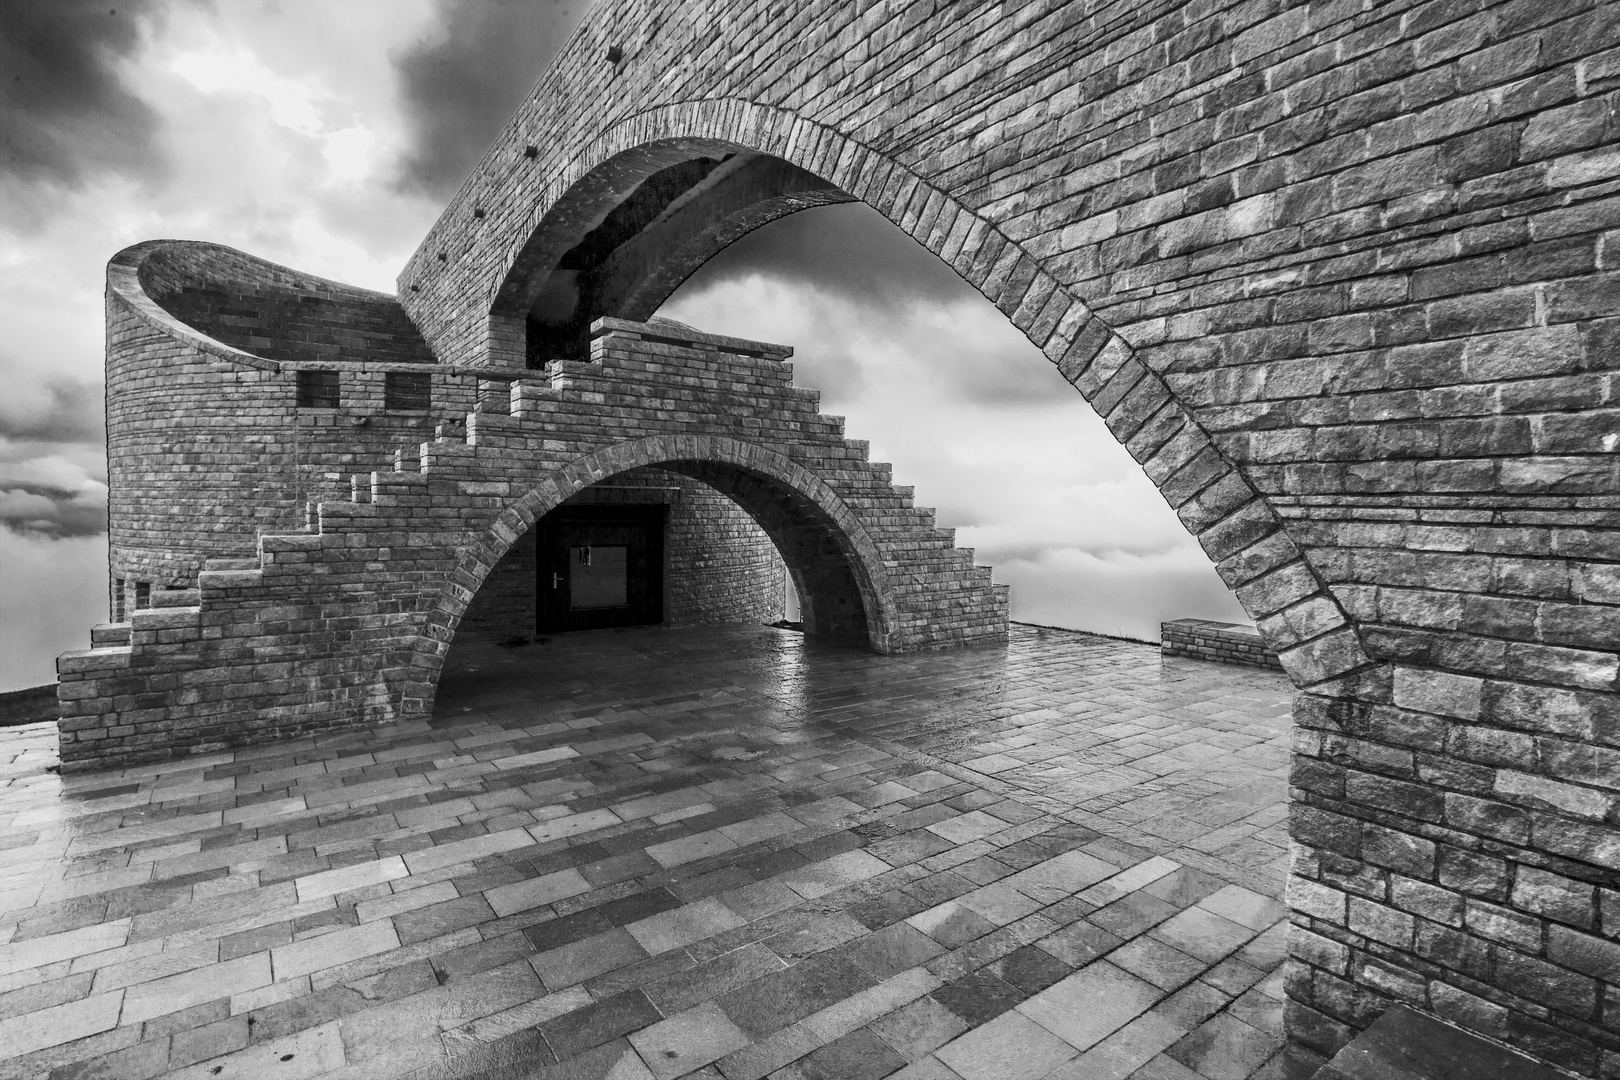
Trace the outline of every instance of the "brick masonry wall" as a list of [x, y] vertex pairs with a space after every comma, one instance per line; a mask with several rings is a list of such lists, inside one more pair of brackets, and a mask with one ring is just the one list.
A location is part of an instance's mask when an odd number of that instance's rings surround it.
[[1293, 1038], [1328, 1053], [1394, 1000], [1442, 1015], [1587, 1075], [1620, 1075], [1620, 831], [1615, 828], [1620, 756], [1620, 515], [1614, 373], [1620, 352], [1620, 7], [1597, 0], [1247, 0], [937, 5], [618, 2], [596, 7], [401, 274], [401, 297], [441, 359], [500, 367], [521, 362], [523, 299], [628, 182], [687, 157], [746, 149], [782, 158], [874, 206], [996, 303], [1098, 410], [1208, 552], [1298, 686], [1296, 935], [1288, 1020]]
[[701, 482], [745, 508], [801, 582], [806, 632], [831, 638], [858, 634], [881, 652], [1006, 641], [1007, 594], [909, 495], [889, 482], [889, 466], [868, 462], [865, 443], [844, 438], [841, 421], [818, 414], [816, 393], [792, 387], [786, 348], [697, 334], [673, 341], [666, 327], [645, 338], [643, 324], [603, 325], [589, 362], [556, 362], [543, 373], [515, 380], [503, 399], [487, 394], [465, 424], [422, 444], [417, 457], [355, 480], [349, 499], [318, 503], [306, 531], [259, 535], [254, 560], [211, 559], [197, 577], [197, 589], [153, 594], [155, 606], [133, 612], [129, 623], [96, 628], [90, 648], [59, 659], [62, 766], [71, 771], [428, 714], [444, 655], [474, 595], [514, 545], [547, 510], [609, 478], [653, 465]]
[[1273, 650], [1267, 648], [1255, 629], [1243, 625], [1195, 619], [1184, 619], [1161, 623], [1161, 654], [1167, 657], [1179, 656], [1225, 663], [1281, 669], [1281, 664]]
[[394, 296], [321, 279], [218, 245], [196, 242], [169, 242], [153, 245], [136, 270], [141, 289], [165, 311], [220, 343], [275, 361], [363, 360], [387, 363], [432, 363], [436, 359]]

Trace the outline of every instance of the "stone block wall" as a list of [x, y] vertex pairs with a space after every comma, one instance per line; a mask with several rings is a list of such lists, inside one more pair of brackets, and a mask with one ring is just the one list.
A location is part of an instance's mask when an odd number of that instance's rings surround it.
[[394, 296], [315, 277], [218, 245], [196, 242], [161, 242], [148, 246], [136, 269], [140, 289], [173, 317], [219, 343], [276, 362], [362, 360], [379, 363], [433, 363], [436, 359]]
[[1275, 652], [1267, 647], [1256, 630], [1252, 626], [1196, 619], [1183, 619], [1161, 623], [1161, 654], [1167, 657], [1179, 656], [1225, 663], [1281, 669], [1282, 665]]

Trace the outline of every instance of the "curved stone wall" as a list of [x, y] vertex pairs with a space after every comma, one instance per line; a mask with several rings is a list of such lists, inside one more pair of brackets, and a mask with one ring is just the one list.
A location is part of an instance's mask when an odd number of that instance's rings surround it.
[[[346, 489], [351, 473], [391, 467], [396, 453], [432, 437], [439, 423], [460, 423], [476, 402], [478, 379], [435, 364], [393, 298], [321, 281], [212, 244], [158, 241], [132, 246], [108, 264], [106, 360], [110, 551], [115, 593], [122, 582], [126, 611], [134, 606], [136, 588], [190, 587], [208, 558], [254, 558], [258, 533], [303, 527], [307, 503]], [[385, 385], [391, 371], [428, 376], [431, 407], [407, 410], [387, 409]], [[335, 408], [300, 408], [297, 401], [299, 372], [322, 371], [338, 379]], [[351, 324], [374, 327], [345, 337], [332, 328]], [[409, 329], [390, 346], [397, 322]]]
[[319, 278], [219, 245], [190, 241], [159, 242], [140, 245], [136, 276], [141, 291], [175, 319], [222, 344], [277, 362], [356, 360], [385, 363], [432, 363], [436, 359], [395, 297]]

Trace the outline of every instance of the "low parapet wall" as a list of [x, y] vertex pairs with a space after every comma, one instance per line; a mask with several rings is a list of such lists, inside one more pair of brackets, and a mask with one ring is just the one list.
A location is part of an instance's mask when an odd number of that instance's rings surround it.
[[1195, 619], [1182, 619], [1161, 623], [1161, 650], [1163, 657], [1179, 656], [1225, 663], [1264, 667], [1281, 670], [1282, 666], [1276, 653], [1266, 646], [1255, 629], [1247, 625]]

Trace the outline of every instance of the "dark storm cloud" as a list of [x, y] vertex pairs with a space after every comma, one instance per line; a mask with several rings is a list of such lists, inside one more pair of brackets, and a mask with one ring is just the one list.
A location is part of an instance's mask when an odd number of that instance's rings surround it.
[[33, 401], [10, 403], [0, 401], [0, 438], [18, 442], [35, 441], [54, 443], [86, 443], [98, 445], [104, 442], [104, 390], [99, 382], [59, 379], [45, 386], [50, 401], [43, 405]]
[[0, 525], [22, 534], [57, 538], [95, 536], [106, 532], [106, 491], [103, 468], [105, 440], [103, 390], [99, 382], [59, 378], [47, 383], [45, 396], [17, 394], [0, 400]]
[[164, 162], [155, 140], [159, 125], [156, 113], [121, 80], [117, 64], [133, 53], [141, 41], [141, 22], [152, 17], [159, 5], [155, 0], [100, 0], [6, 0], [0, 15], [0, 177], [20, 183], [77, 186], [100, 169], [147, 175], [159, 170]]
[[443, 199], [455, 191], [526, 96], [588, 9], [591, 0], [437, 0], [436, 31], [393, 59], [402, 85], [412, 143], [401, 161], [399, 181], [402, 187]]

